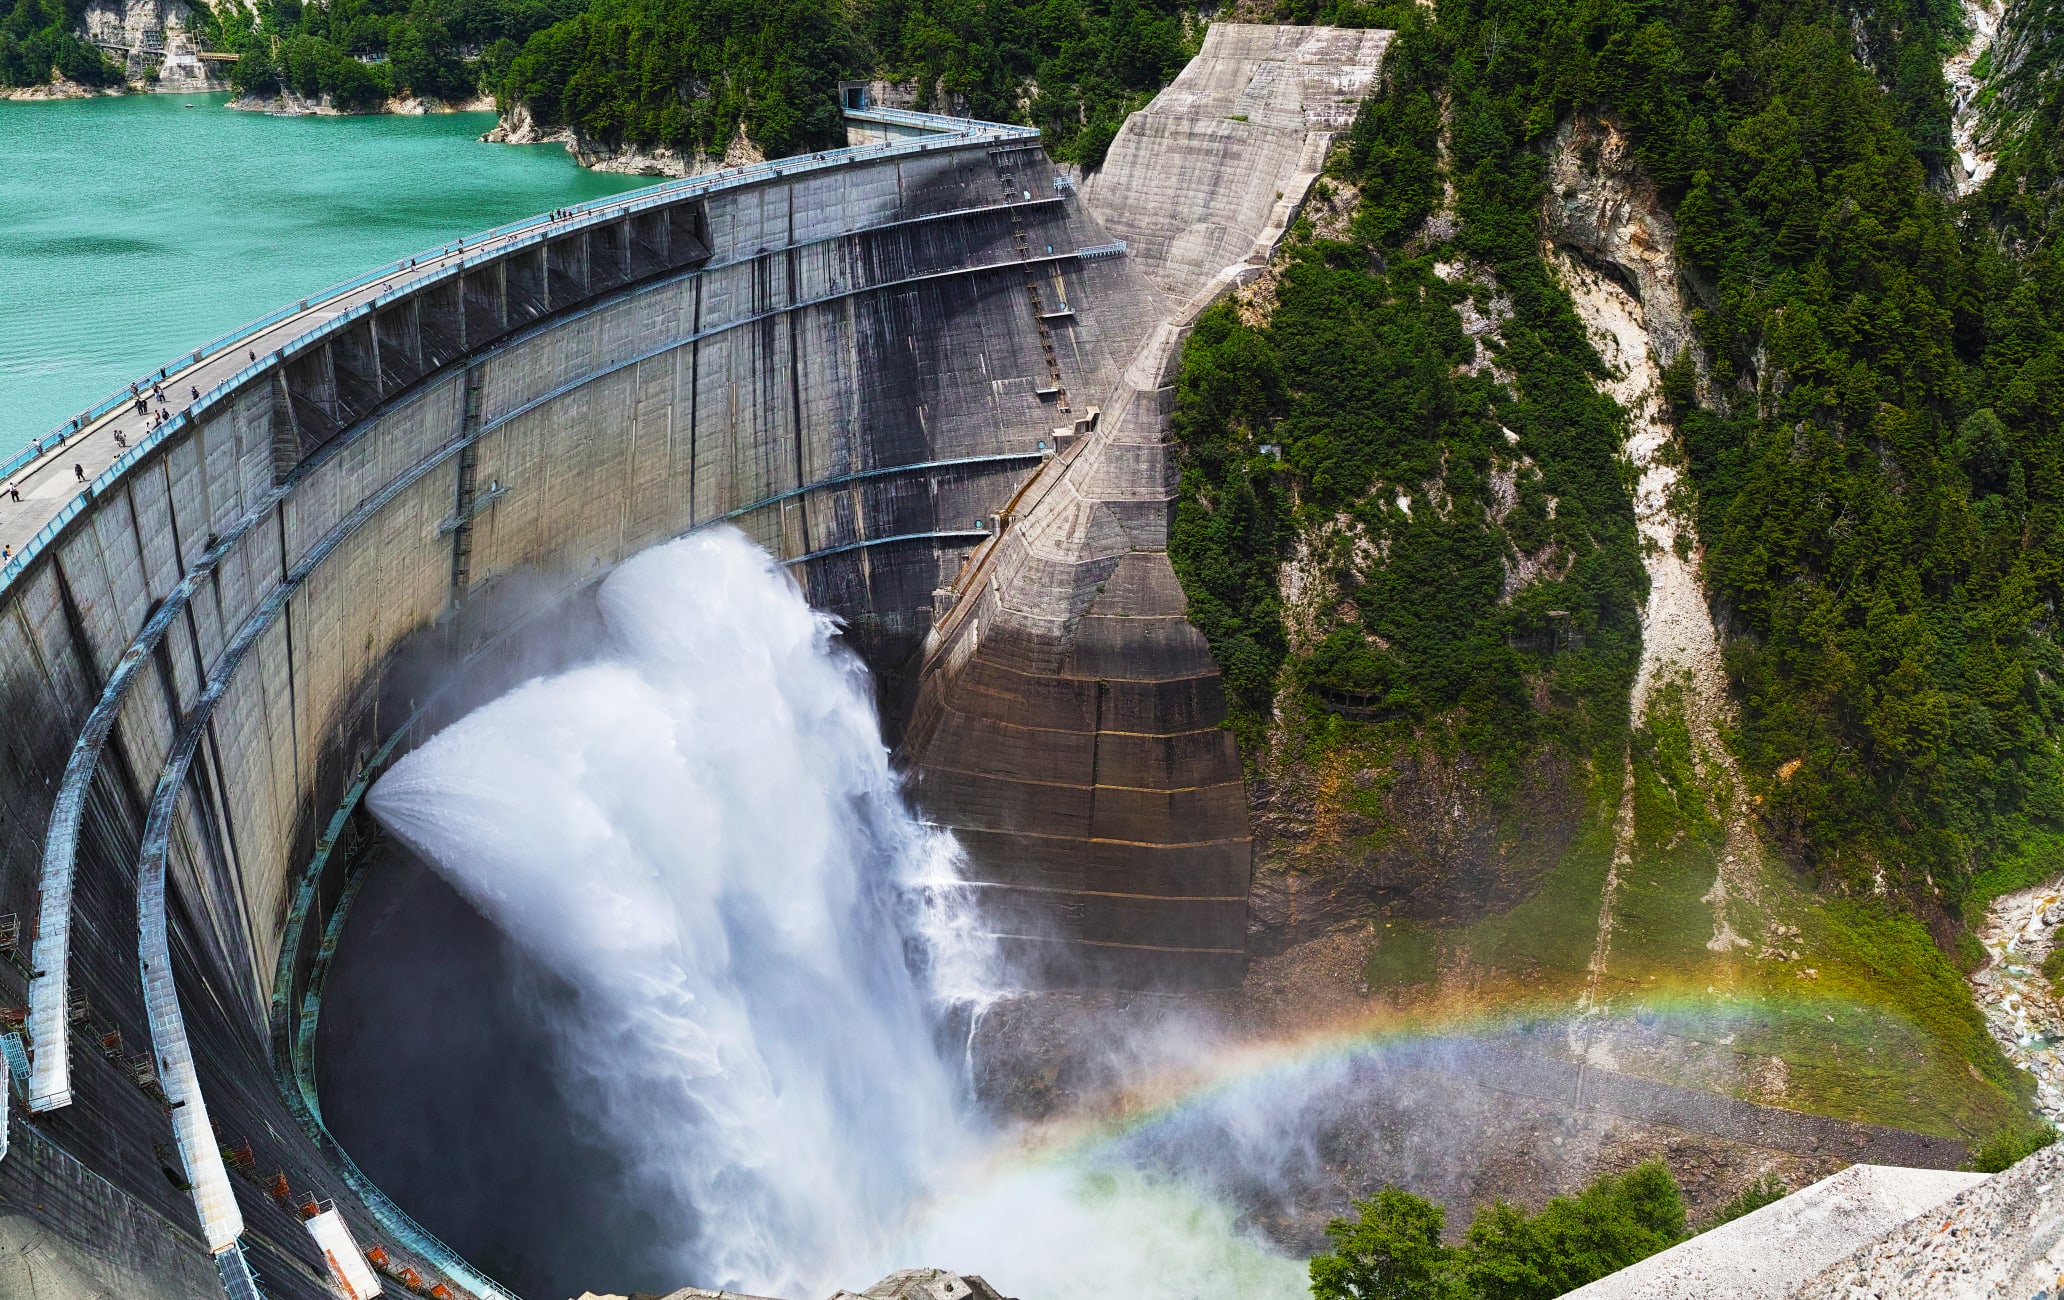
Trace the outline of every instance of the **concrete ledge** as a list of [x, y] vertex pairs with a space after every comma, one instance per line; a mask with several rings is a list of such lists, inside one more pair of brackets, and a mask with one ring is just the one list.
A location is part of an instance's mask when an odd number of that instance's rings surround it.
[[1855, 1165], [1783, 1199], [1569, 1294], [1589, 1300], [1772, 1300], [1794, 1294], [1798, 1285], [1863, 1244], [1929, 1212], [1988, 1177], [1981, 1174], [1872, 1165]]
[[1967, 1300], [2026, 1300], [2057, 1296], [2064, 1287], [2064, 1145], [2052, 1145], [1993, 1177], [1965, 1175], [1974, 1182], [1951, 1200], [1893, 1230], [1808, 1280], [1792, 1294], [1806, 1300], [1916, 1300], [1939, 1297]]

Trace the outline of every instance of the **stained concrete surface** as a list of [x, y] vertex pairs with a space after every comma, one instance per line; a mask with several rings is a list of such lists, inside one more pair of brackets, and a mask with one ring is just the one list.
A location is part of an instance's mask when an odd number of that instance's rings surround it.
[[1278, 238], [1323, 161], [1334, 135], [1351, 125], [1361, 100], [1373, 83], [1390, 31], [1219, 23], [1210, 26], [1200, 52], [1148, 107], [1126, 119], [1101, 169], [1084, 183], [1084, 197], [1106, 227], [1130, 245], [1129, 253], [1162, 291], [1184, 302], [1224, 268], [1249, 258], [1259, 238]]
[[1123, 126], [1101, 172], [1082, 185], [1086, 206], [1104, 228], [1128, 242], [1125, 270], [1158, 288], [1162, 318], [1146, 332], [1115, 385], [1085, 390], [1096, 411], [1076, 410], [1068, 450], [1003, 512], [1005, 531], [955, 579], [951, 606], [926, 640], [923, 677], [904, 744], [920, 808], [959, 834], [1026, 983], [1046, 987], [1225, 988], [1244, 973], [1252, 850], [1246, 792], [1217, 667], [1201, 634], [1186, 618], [1186, 599], [1166, 553], [1177, 480], [1166, 437], [1181, 346], [1199, 309], [1268, 261], [1341, 127], [1375, 75], [1388, 33], [1217, 23], [1179, 79]]
[[1569, 1294], [1587, 1300], [1778, 1300], [1851, 1249], [1932, 1211], [1987, 1178], [1984, 1174], [1857, 1164], [1738, 1219]]
[[[320, 1263], [291, 1204], [267, 1193], [277, 1172], [297, 1195], [335, 1198], [362, 1238], [411, 1254], [354, 1193], [319, 1134], [303, 1128], [276, 1084], [305, 977], [342, 882], [336, 870], [300, 890], [332, 814], [368, 759], [423, 701], [419, 656], [452, 673], [510, 629], [516, 588], [577, 589], [648, 544], [727, 517], [796, 567], [815, 600], [850, 620], [855, 638], [891, 655], [923, 635], [933, 590], [958, 567], [972, 521], [992, 513], [1035, 467], [1053, 419], [1037, 378], [1048, 371], [1015, 238], [1058, 250], [1038, 271], [1077, 311], [1054, 353], [1070, 383], [1106, 388], [1134, 348], [1149, 293], [1110, 262], [1075, 263], [1067, 251], [1106, 238], [1076, 200], [1056, 195], [1037, 145], [972, 139], [897, 158], [813, 168], [729, 188], [678, 214], [617, 216], [522, 249], [491, 248], [450, 278], [409, 288], [238, 384], [106, 486], [0, 592], [0, 911], [34, 916], [46, 826], [80, 730], [98, 705], [114, 728], [83, 792], [68, 954], [44, 965], [70, 976], [36, 1028], [38, 1058], [70, 1062], [71, 1104], [15, 1120], [15, 1145], [0, 1173], [26, 1179], [22, 1213], [77, 1228], [89, 1253], [127, 1222], [181, 1260], [193, 1251], [194, 1208], [155, 1085], [140, 997], [134, 878], [145, 808], [161, 784], [180, 793], [171, 834], [171, 941], [181, 998], [216, 1138], [249, 1161], [233, 1182], [254, 1264], [274, 1300], [327, 1296]], [[101, 1198], [56, 1209], [61, 1171], [25, 1158], [27, 1132], [46, 1139], [101, 1187]], [[135, 1296], [177, 1295], [184, 1265], [164, 1265]], [[24, 962], [0, 964], [0, 1000], [22, 1005]], [[194, 742], [190, 768], [171, 760], [182, 731]], [[1023, 174], [1006, 196], [998, 163]]]
[[1812, 1277], [1794, 1293], [1801, 1300], [2025, 1300], [2064, 1293], [2064, 1145], [2054, 1145], [1959, 1193], [1956, 1197], [1917, 1216]]
[[669, 1199], [644, 1197], [631, 1162], [596, 1130], [579, 1097], [566, 1095], [556, 1082], [551, 1025], [578, 1014], [576, 995], [504, 937], [429, 869], [397, 847], [370, 865], [326, 988], [315, 1054], [325, 1121], [364, 1171], [430, 1231], [519, 1295], [541, 1299], [577, 1295], [585, 1288], [662, 1291], [677, 1283], [670, 1247], [687, 1225], [658, 1222], [646, 1207]]

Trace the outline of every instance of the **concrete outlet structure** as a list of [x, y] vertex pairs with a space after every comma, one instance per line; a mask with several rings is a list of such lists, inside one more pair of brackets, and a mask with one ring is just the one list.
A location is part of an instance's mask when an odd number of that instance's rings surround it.
[[[32, 1270], [39, 1298], [322, 1297], [363, 1289], [331, 1256], [352, 1242], [391, 1293], [492, 1297], [506, 1294], [381, 1196], [324, 1128], [308, 1062], [322, 980], [353, 892], [366, 784], [482, 684], [495, 657], [633, 552], [700, 527], [735, 524], [791, 566], [813, 602], [840, 615], [879, 676], [924, 810], [967, 840], [996, 925], [1052, 981], [1191, 988], [1234, 982], [1242, 972], [1249, 857], [1244, 794], [1214, 669], [1165, 556], [1174, 477], [1162, 442], [1179, 345], [1197, 309], [1264, 261], [1382, 53], [1383, 34], [1219, 26], [1169, 95], [1128, 124], [1093, 186], [1067, 186], [1031, 129], [850, 108], [853, 148], [679, 181], [509, 227], [383, 268], [219, 340], [96, 406], [0, 471], [25, 494], [0, 515], [0, 714], [0, 1032], [15, 1105], [0, 1152], [0, 1291]], [[139, 404], [166, 417], [134, 447], [113, 440]]]

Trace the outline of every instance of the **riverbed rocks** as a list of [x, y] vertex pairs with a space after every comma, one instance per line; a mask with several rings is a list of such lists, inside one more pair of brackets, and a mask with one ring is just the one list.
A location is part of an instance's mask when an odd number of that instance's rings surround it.
[[2064, 1059], [2060, 1059], [2060, 1043], [2064, 1043], [2064, 1003], [2040, 967], [2061, 940], [2060, 924], [2064, 924], [2064, 880], [2006, 895], [1994, 903], [1977, 935], [1991, 961], [1969, 978], [1974, 997], [1990, 1031], [2009, 1060], [2035, 1077], [2037, 1106], [2053, 1123], [2064, 1122]]

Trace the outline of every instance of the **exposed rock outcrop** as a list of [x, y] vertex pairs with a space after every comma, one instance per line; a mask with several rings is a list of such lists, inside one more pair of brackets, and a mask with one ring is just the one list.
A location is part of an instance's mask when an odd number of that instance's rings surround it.
[[730, 145], [720, 157], [668, 148], [634, 145], [612, 146], [589, 137], [572, 126], [540, 126], [525, 103], [514, 104], [495, 127], [480, 138], [491, 143], [526, 144], [561, 143], [580, 165], [593, 170], [620, 174], [679, 178], [765, 160], [765, 154], [746, 136], [742, 122]]
[[121, 86], [91, 87], [54, 75], [52, 80], [41, 85], [0, 89], [0, 101], [30, 102], [88, 98], [98, 95], [118, 95], [125, 92]]
[[1981, 93], [1984, 81], [1976, 74], [1981, 60], [1994, 64], [1990, 71], [1997, 72], [2000, 61], [1995, 45], [2005, 16], [2005, 0], [1962, 0], [1961, 8], [1970, 39], [1944, 63], [1944, 76], [1952, 101], [1952, 139], [1954, 150], [1951, 179], [1955, 193], [1962, 195], [1978, 188], [1992, 172], [1996, 161], [1994, 152], [1981, 138]]
[[1292, 721], [1279, 734], [1253, 792], [1257, 860], [1251, 902], [1251, 943], [1257, 956], [1269, 954], [1343, 926], [1360, 926], [1373, 916], [1405, 918], [1445, 927], [1467, 923], [1522, 902], [1570, 847], [1582, 814], [1581, 775], [1567, 756], [1545, 750], [1533, 756], [1516, 793], [1497, 801], [1486, 796], [1483, 775], [1467, 754], [1443, 754], [1436, 745], [1401, 754], [1380, 770], [1362, 766], [1353, 752], [1334, 751], [1317, 760], [1302, 757], [1304, 740]]
[[141, 89], [191, 93], [224, 90], [227, 82], [214, 66], [200, 59], [200, 46], [187, 29], [194, 7], [185, 0], [92, 0], [82, 15], [83, 37], [121, 65], [127, 80]]
[[393, 97], [377, 108], [361, 111], [339, 107], [328, 94], [309, 98], [283, 89], [271, 96], [244, 95], [232, 100], [228, 107], [241, 111], [258, 112], [279, 116], [339, 116], [393, 114], [402, 115], [423, 115], [439, 113], [492, 111], [495, 105], [492, 96], [481, 96], [461, 101], [444, 101], [413, 97]]
[[[1695, 354], [1687, 304], [1677, 268], [1674, 225], [1654, 190], [1635, 167], [1630, 141], [1610, 122], [1578, 117], [1560, 128], [1549, 162], [1549, 187], [1543, 213], [1543, 254], [1558, 273], [1612, 378], [1600, 385], [1628, 414], [1627, 457], [1636, 470], [1635, 509], [1651, 589], [1643, 616], [1643, 652], [1629, 699], [1633, 720], [1643, 722], [1653, 692], [1667, 683], [1682, 682], [1695, 756], [1705, 788], [1714, 792], [1728, 836], [1721, 870], [1705, 900], [1713, 912], [1712, 951], [1723, 952], [1746, 945], [1736, 926], [1741, 903], [1759, 892], [1761, 848], [1733, 760], [1722, 738], [1732, 715], [1717, 633], [1699, 580], [1699, 553], [1679, 482], [1679, 463], [1663, 392], [1662, 369], [1681, 355]], [[1608, 957], [1617, 872], [1631, 861], [1633, 787], [1630, 767], [1592, 967], [1595, 983]]]

